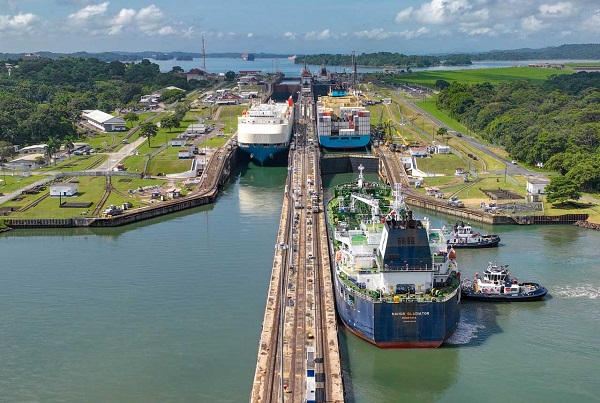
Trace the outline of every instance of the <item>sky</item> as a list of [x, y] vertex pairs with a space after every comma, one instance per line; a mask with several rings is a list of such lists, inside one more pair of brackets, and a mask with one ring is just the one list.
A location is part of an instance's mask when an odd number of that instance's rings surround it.
[[542, 47], [578, 43], [600, 43], [600, 0], [302, 0], [227, 0], [222, 2], [215, 0], [113, 0], [109, 1], [73, 0], [0, 0], [0, 53], [17, 53], [46, 51], [70, 53], [80, 51], [94, 52], [111, 51], [172, 51], [201, 52], [201, 37], [205, 38], [205, 52], [263, 52], [287, 54], [395, 52], [407, 54], [430, 54]]

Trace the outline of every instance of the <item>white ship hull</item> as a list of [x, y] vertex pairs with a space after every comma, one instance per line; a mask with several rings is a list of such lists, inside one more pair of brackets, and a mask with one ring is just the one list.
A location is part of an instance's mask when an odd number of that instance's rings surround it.
[[289, 148], [293, 123], [293, 107], [287, 104], [279, 104], [272, 103], [268, 104], [260, 104], [252, 106], [243, 116], [238, 117], [238, 143], [241, 149], [247, 152], [261, 163], [270, 158], [274, 158], [277, 154], [282, 152]]

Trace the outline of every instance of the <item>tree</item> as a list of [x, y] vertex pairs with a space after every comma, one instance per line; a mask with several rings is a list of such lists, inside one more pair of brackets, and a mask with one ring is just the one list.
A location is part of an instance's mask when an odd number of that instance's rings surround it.
[[166, 129], [170, 132], [173, 128], [178, 126], [177, 122], [173, 115], [171, 115], [163, 118], [160, 122], [162, 128]]
[[450, 87], [450, 83], [444, 80], [440, 79], [438, 79], [437, 81], [436, 79], [435, 85], [434, 85], [437, 89], [442, 90], [447, 88]]
[[15, 154], [14, 147], [11, 143], [4, 141], [0, 141], [0, 161], [5, 161], [7, 160]]
[[139, 121], [139, 117], [136, 113], [132, 112], [127, 112], [124, 117], [124, 120], [130, 124], [130, 127], [133, 127], [133, 123]]
[[177, 89], [172, 89], [174, 90], [167, 90], [162, 93], [159, 98], [159, 102], [163, 102], [169, 104], [170, 104], [185, 98], [185, 92]]
[[436, 134], [443, 137], [447, 135], [448, 133], [448, 129], [445, 127], [440, 127], [437, 131], [437, 133]]
[[140, 130], [140, 135], [148, 139], [148, 144], [150, 147], [150, 140], [151, 138], [156, 136], [158, 132], [158, 128], [157, 125], [151, 122], [146, 122], [141, 125]]
[[67, 151], [69, 158], [70, 158], [71, 153], [74, 148], [74, 139], [71, 135], [67, 135], [63, 140], [63, 144], [65, 148]]
[[564, 176], [556, 176], [551, 179], [551, 183], [546, 186], [545, 190], [548, 195], [546, 199], [549, 203], [555, 203], [553, 202], [563, 203], [568, 200], [576, 200], [580, 199], [581, 195], [578, 184], [574, 181]]
[[49, 164], [50, 164], [52, 160], [52, 156], [57, 152], [60, 146], [60, 141], [55, 137], [50, 137], [47, 142], [45, 150], [46, 158]]
[[234, 81], [236, 76], [235, 72], [231, 71], [229, 71], [225, 73], [225, 81], [232, 82]]

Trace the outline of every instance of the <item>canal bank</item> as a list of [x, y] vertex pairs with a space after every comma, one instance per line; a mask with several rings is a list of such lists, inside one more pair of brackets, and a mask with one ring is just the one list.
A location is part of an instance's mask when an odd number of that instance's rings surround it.
[[247, 157], [236, 147], [223, 147], [212, 155], [205, 173], [201, 178], [200, 185], [187, 196], [163, 202], [158, 202], [154, 205], [134, 210], [123, 210], [122, 214], [105, 217], [79, 217], [60, 219], [43, 218], [35, 219], [4, 219], [6, 226], [13, 229], [34, 228], [63, 228], [86, 227], [113, 227], [131, 224], [141, 221], [154, 218], [184, 210], [198, 207], [213, 203], [217, 200], [220, 190], [229, 179], [231, 174], [242, 162], [247, 163]]

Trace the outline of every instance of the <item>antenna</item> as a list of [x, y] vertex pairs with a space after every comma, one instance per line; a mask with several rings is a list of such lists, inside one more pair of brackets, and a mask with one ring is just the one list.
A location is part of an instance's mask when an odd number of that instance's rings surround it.
[[356, 87], [357, 81], [357, 67], [356, 62], [355, 53], [356, 52], [352, 51], [352, 65], [353, 71], [352, 82], [352, 86], [355, 87]]
[[206, 56], [205, 47], [204, 36], [202, 36], [202, 45], [201, 50], [203, 59], [203, 63], [202, 67], [204, 72], [206, 72]]

